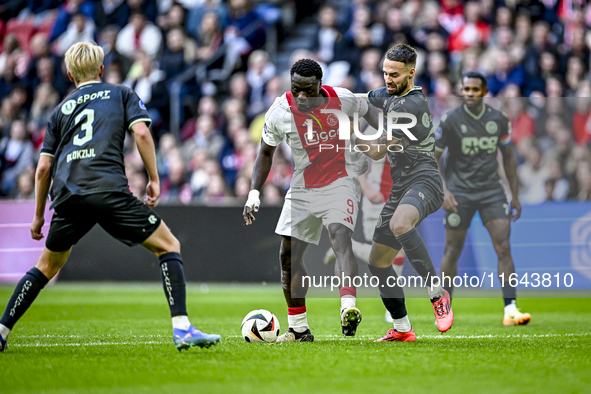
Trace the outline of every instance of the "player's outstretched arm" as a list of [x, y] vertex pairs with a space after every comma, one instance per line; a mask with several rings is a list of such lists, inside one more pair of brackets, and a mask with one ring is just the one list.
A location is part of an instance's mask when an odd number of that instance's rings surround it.
[[443, 152], [436, 149], [435, 154], [435, 160], [437, 164], [440, 175], [442, 179], [442, 183], [444, 192], [444, 199], [442, 207], [446, 210], [451, 212], [457, 213], [457, 208], [456, 208], [458, 204], [456, 200], [454, 195], [448, 190], [445, 183], [445, 179], [442, 166], [441, 168], [440, 159]]
[[144, 122], [137, 122], [130, 127], [135, 136], [137, 147], [149, 177], [149, 182], [147, 186], [145, 203], [150, 207], [154, 207], [156, 204], [160, 195], [160, 186], [156, 163], [155, 146], [149, 129]]
[[251, 185], [251, 190], [249, 193], [248, 198], [243, 211], [243, 215], [246, 225], [250, 225], [255, 220], [253, 212], [258, 212], [260, 204], [260, 192], [269, 174], [271, 168], [273, 157], [276, 147], [269, 145], [262, 140], [259, 152], [253, 170]]
[[518, 179], [516, 171], [517, 165], [515, 154], [511, 143], [509, 145], [502, 147], [501, 150], [503, 158], [504, 169], [509, 183], [512, 195], [511, 204], [511, 214], [513, 221], [517, 220], [521, 214], [521, 205], [518, 196], [519, 191], [518, 188]]
[[53, 160], [53, 156], [41, 155], [36, 171], [35, 178], [35, 215], [30, 229], [32, 238], [36, 240], [39, 240], [43, 238], [42, 228], [44, 224], [44, 216], [46, 203], [51, 182], [51, 165]]

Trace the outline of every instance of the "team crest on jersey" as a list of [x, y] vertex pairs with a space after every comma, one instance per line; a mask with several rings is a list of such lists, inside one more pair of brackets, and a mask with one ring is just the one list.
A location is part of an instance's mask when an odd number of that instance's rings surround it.
[[498, 127], [495, 121], [489, 121], [485, 124], [485, 128], [488, 133], [493, 134], [497, 132], [498, 131]]
[[462, 133], [467, 133], [468, 129], [467, 131], [467, 126], [465, 124], [461, 124], [460, 129]]
[[142, 100], [139, 100], [139, 104], [140, 108], [146, 110], [146, 107]]
[[338, 125], [338, 119], [336, 115], [332, 113], [331, 113], [327, 116], [326, 120], [329, 127], [334, 127]]
[[61, 110], [64, 115], [68, 115], [72, 114], [72, 113], [76, 107], [76, 101], [74, 100], [68, 100], [62, 105]]
[[422, 117], [422, 122], [424, 126], [424, 127], [428, 128], [430, 124], [430, 120], [429, 115], [425, 112]]

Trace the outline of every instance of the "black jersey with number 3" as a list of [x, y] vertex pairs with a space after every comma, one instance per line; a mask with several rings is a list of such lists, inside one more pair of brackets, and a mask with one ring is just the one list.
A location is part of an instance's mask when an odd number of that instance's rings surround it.
[[50, 193], [53, 208], [73, 195], [85, 195], [102, 192], [128, 191], [128, 181], [125, 174], [123, 148], [126, 131], [135, 123], [142, 121], [150, 125], [151, 121], [145, 106], [133, 91], [127, 87], [92, 81], [82, 84], [59, 104], [49, 120], [41, 154], [54, 157], [51, 170], [53, 181]]

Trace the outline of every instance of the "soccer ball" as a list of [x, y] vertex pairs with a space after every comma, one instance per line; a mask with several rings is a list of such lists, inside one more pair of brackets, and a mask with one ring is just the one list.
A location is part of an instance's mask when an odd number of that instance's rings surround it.
[[243, 320], [241, 326], [243, 338], [248, 342], [261, 342], [272, 343], [276, 341], [280, 331], [280, 325], [278, 320], [274, 314], [266, 310], [260, 309], [258, 310], [254, 310], [248, 313]]

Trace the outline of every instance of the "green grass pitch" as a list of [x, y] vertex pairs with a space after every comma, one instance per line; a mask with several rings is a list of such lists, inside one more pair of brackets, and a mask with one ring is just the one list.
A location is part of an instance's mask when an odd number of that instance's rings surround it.
[[[309, 321], [316, 338], [316, 343], [248, 344], [240, 337], [240, 324], [244, 315], [252, 309], [268, 309], [278, 316], [283, 330], [287, 326], [285, 306], [279, 285], [188, 285], [188, 305], [192, 322], [203, 331], [222, 334], [222, 344], [208, 349], [196, 348], [179, 353], [173, 346], [168, 308], [160, 285], [57, 284], [44, 290], [11, 334], [8, 351], [0, 356], [0, 393], [208, 393], [408, 393], [483, 393], [591, 393], [591, 298], [518, 299], [519, 307], [532, 314], [532, 324], [520, 327], [502, 327], [502, 299], [454, 299], [455, 318], [454, 327], [446, 334], [438, 334], [430, 302], [426, 299], [407, 299], [410, 318], [418, 338], [415, 343], [373, 343], [391, 327], [383, 319], [383, 307], [379, 299], [358, 299], [358, 305], [365, 315], [355, 338], [343, 339], [340, 332], [338, 299], [309, 299], [308, 304]], [[0, 290], [0, 304], [5, 305], [13, 288], [4, 286]]]

